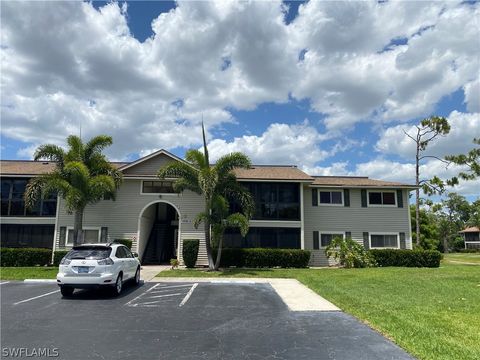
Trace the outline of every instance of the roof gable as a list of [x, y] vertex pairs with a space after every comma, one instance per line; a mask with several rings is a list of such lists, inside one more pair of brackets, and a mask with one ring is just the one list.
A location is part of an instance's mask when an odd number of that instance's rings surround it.
[[178, 157], [163, 149], [162, 149], [155, 152], [130, 163], [126, 164], [118, 169], [126, 176], [155, 176], [160, 168], [167, 164], [171, 162], [178, 161], [185, 162], [184, 160]]

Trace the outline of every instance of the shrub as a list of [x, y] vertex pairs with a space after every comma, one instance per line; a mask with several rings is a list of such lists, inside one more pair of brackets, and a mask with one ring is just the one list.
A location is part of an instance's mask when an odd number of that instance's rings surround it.
[[451, 242], [451, 247], [453, 251], [458, 251], [465, 248], [465, 245], [464, 238], [460, 236], [456, 236]]
[[70, 251], [67, 250], [57, 250], [59, 251], [55, 251], [54, 254], [53, 265], [55, 266], [59, 266], [60, 262], [65, 255]]
[[132, 245], [132, 240], [130, 239], [115, 239], [114, 242], [115, 243], [121, 244], [127, 246], [131, 251]]
[[[238, 267], [256, 268], [267, 267], [296, 268], [307, 268], [310, 258], [310, 251], [297, 249], [281, 249], [259, 248], [226, 248], [222, 250], [221, 265], [223, 267], [229, 267], [233, 266]], [[213, 256], [216, 257], [217, 250], [213, 248]]]
[[19, 267], [36, 266], [40, 266], [49, 265], [51, 261], [52, 250], [48, 249], [40, 248], [0, 248], [0, 261], [2, 267]]
[[376, 266], [375, 260], [368, 251], [365, 250], [363, 246], [350, 238], [335, 237], [325, 249], [325, 253], [328, 258], [333, 258], [342, 266], [346, 268], [359, 268], [372, 267]]
[[476, 253], [480, 252], [480, 248], [471, 248], [465, 249], [465, 248], [463, 249], [459, 249], [458, 252], [463, 253]]
[[179, 264], [179, 263], [178, 259], [174, 258], [170, 259], [170, 261], [171, 269], [173, 270], [177, 268], [178, 268]]
[[436, 250], [417, 250], [383, 249], [373, 249], [369, 252], [375, 259], [378, 265], [384, 267], [390, 266], [409, 267], [439, 267], [442, 254]]
[[195, 266], [197, 259], [199, 248], [199, 240], [197, 239], [185, 239], [183, 242], [183, 247], [182, 252], [183, 260], [187, 268], [192, 268]]

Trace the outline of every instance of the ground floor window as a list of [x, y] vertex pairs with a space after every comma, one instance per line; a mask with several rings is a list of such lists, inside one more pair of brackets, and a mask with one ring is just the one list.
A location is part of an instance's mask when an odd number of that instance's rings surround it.
[[251, 227], [244, 239], [237, 229], [228, 229], [224, 235], [224, 247], [233, 248], [301, 248], [300, 232], [300, 228], [283, 228]]
[[1, 224], [1, 232], [0, 247], [12, 247], [17, 248], [22, 247], [45, 248], [51, 249], [53, 245], [54, 229], [54, 225], [35, 225], [13, 224]]
[[345, 234], [341, 233], [321, 233], [320, 235], [320, 239], [321, 247], [325, 247], [329, 246], [331, 242], [334, 238], [339, 237], [343, 238]]
[[[83, 243], [88, 244], [95, 243], [99, 243], [100, 241], [100, 228], [85, 228], [83, 229], [84, 235], [84, 239]], [[74, 233], [73, 228], [69, 227], [67, 230], [67, 245], [73, 245], [73, 239]]]
[[370, 234], [370, 248], [399, 248], [399, 243], [398, 234]]

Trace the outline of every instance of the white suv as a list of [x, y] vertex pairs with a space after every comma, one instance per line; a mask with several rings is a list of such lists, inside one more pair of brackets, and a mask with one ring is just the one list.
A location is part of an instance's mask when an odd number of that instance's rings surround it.
[[57, 283], [60, 287], [62, 295], [67, 297], [72, 295], [75, 288], [87, 288], [110, 287], [115, 295], [121, 294], [124, 281], [132, 280], [138, 285], [140, 281], [140, 263], [136, 256], [124, 245], [112, 243], [114, 244], [86, 244], [73, 247], [60, 262], [59, 271], [57, 275]]

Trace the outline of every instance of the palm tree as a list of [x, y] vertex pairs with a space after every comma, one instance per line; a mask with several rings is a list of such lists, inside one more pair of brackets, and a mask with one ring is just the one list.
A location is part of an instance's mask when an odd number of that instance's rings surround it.
[[[220, 158], [215, 165], [210, 165], [203, 124], [202, 130], [204, 153], [197, 150], [187, 150], [185, 158], [188, 163], [180, 162], [172, 162], [161, 168], [157, 174], [159, 178], [173, 177], [178, 179], [174, 182], [174, 189], [178, 192], [189, 190], [205, 197], [205, 211], [197, 215], [194, 223], [196, 228], [203, 222], [204, 226], [206, 251], [210, 270], [218, 270], [221, 257], [221, 248], [223, 241], [223, 233], [227, 227], [239, 227], [244, 237], [248, 229], [248, 223], [253, 211], [253, 199], [247, 189], [239, 184], [233, 171], [236, 168], [251, 168], [251, 162], [247, 156], [239, 152], [231, 153]], [[228, 199], [238, 202], [242, 209], [242, 213], [229, 214]], [[211, 234], [218, 245], [218, 249], [216, 262], [213, 262]]]
[[30, 208], [34, 207], [39, 199], [57, 193], [65, 202], [67, 213], [74, 213], [74, 229], [73, 242], [74, 246], [83, 242], [83, 215], [85, 207], [89, 204], [94, 204], [106, 196], [115, 199], [115, 194], [122, 181], [121, 173], [109, 163], [102, 151], [106, 147], [112, 145], [112, 137], [104, 135], [96, 136], [85, 144], [79, 137], [72, 135], [67, 138], [68, 150], [66, 151], [57, 145], [47, 144], [39, 146], [34, 155], [35, 162], [42, 159], [56, 162], [56, 170], [32, 179], [28, 184], [24, 195], [25, 205]]

